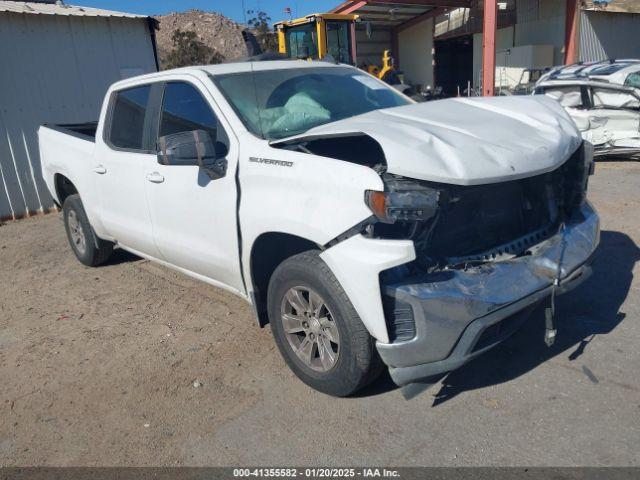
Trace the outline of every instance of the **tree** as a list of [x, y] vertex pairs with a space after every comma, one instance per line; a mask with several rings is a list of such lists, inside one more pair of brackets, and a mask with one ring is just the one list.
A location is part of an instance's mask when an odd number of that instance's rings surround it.
[[164, 68], [168, 69], [192, 65], [215, 64], [221, 63], [224, 59], [223, 55], [202, 42], [194, 31], [183, 31], [177, 28], [172, 35], [173, 48], [168, 54], [164, 62]]
[[275, 33], [269, 24], [272, 19], [263, 11], [248, 10], [247, 14], [252, 16], [248, 21], [248, 25], [255, 33], [255, 35], [264, 53], [265, 52], [278, 52], [276, 37]]

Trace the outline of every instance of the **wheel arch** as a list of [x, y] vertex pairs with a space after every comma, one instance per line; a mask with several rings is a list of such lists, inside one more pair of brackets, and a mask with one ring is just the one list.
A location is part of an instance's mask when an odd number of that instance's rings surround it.
[[320, 250], [320, 246], [312, 240], [288, 233], [272, 231], [261, 234], [256, 238], [251, 247], [249, 269], [250, 267], [250, 282], [251, 290], [250, 294], [260, 327], [264, 327], [269, 321], [267, 311], [267, 296], [269, 282], [274, 271], [286, 259], [308, 250]]
[[75, 194], [79, 194], [78, 189], [70, 179], [64, 175], [60, 173], [56, 173], [54, 176], [54, 182], [55, 192], [57, 199], [58, 206], [61, 207], [66, 199], [71, 195]]

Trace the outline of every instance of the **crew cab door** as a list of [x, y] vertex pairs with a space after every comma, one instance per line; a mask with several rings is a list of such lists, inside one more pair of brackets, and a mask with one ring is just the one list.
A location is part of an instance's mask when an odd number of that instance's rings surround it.
[[147, 84], [118, 90], [111, 95], [108, 111], [104, 123], [102, 138], [97, 139], [96, 155], [91, 166], [100, 198], [100, 216], [104, 227], [109, 236], [120, 244], [141, 253], [157, 258], [159, 253], [153, 238], [150, 217], [145, 194], [145, 171], [156, 162], [155, 148], [151, 149], [148, 128], [153, 116], [150, 112], [153, 93], [160, 85]]
[[238, 144], [230, 129], [214, 106], [214, 102], [209, 93], [199, 80], [181, 80], [165, 82], [159, 110], [155, 139], [184, 132], [204, 131], [210, 134], [212, 140], [225, 145], [227, 165], [226, 173], [222, 178], [212, 179], [196, 164], [165, 165], [157, 161], [145, 169], [146, 191], [153, 228], [153, 235], [162, 256], [167, 262], [237, 291], [244, 292], [241, 274], [238, 243], [237, 208], [238, 199], [235, 175], [238, 157]]

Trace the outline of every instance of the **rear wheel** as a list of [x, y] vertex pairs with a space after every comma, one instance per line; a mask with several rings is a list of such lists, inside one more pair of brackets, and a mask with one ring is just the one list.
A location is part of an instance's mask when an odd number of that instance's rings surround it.
[[382, 369], [382, 363], [375, 349], [374, 339], [370, 336], [338, 281], [316, 251], [308, 251], [285, 260], [276, 270], [270, 280], [268, 298], [269, 318], [276, 343], [287, 364], [301, 380], [316, 390], [335, 396], [346, 396], [354, 393], [377, 378]]
[[66, 233], [71, 247], [78, 260], [84, 265], [94, 267], [104, 263], [110, 256], [113, 250], [113, 243], [101, 239], [96, 236], [89, 222], [78, 194], [74, 194], [66, 198], [63, 205], [63, 215]]

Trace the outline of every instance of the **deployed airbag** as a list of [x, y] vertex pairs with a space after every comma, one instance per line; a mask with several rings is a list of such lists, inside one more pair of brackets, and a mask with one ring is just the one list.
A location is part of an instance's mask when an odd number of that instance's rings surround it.
[[272, 123], [264, 125], [266, 120], [263, 116], [263, 127], [267, 133], [289, 131], [294, 132], [308, 129], [330, 120], [330, 112], [324, 108], [316, 101], [303, 91], [292, 96], [283, 107], [279, 107], [264, 110], [266, 117], [275, 119]]

